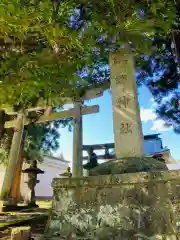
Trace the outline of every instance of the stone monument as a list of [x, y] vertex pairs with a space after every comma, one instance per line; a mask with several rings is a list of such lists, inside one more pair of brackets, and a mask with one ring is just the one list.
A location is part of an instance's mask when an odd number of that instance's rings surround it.
[[140, 110], [137, 95], [136, 81], [135, 74], [135, 69], [132, 55], [128, 47], [124, 47], [119, 52], [111, 53], [110, 58], [111, 81], [113, 112], [114, 137], [115, 139], [115, 153], [116, 159], [108, 162], [103, 163], [96, 167], [90, 170], [89, 175], [98, 175], [115, 174], [128, 173], [161, 170], [168, 170], [166, 164], [161, 162], [157, 159], [152, 158], [148, 158], [144, 156], [144, 140], [140, 116]]
[[112, 53], [110, 56], [111, 84], [112, 93], [113, 115], [114, 134], [115, 142], [115, 153], [117, 158], [134, 157], [140, 157], [144, 155], [144, 141], [140, 117], [140, 110], [137, 97], [136, 81], [135, 74], [135, 69], [132, 54], [131, 56], [130, 51], [126, 46], [119, 52]]
[[177, 215], [176, 210], [179, 199], [178, 190], [178, 181], [180, 174], [179, 172], [167, 172], [164, 163], [153, 158], [148, 158], [144, 156], [144, 144], [141, 124], [139, 107], [137, 98], [135, 74], [132, 56], [126, 48], [119, 53], [112, 53], [110, 57], [111, 79], [113, 110], [114, 131], [115, 141], [115, 153], [117, 160], [110, 161], [99, 165], [90, 170], [91, 174], [99, 176], [58, 179], [54, 179], [53, 184], [53, 189], [54, 193], [53, 198], [52, 212], [49, 219], [46, 230], [45, 239], [69, 239], [76, 240], [85, 239], [108, 240], [113, 239], [130, 240], [145, 239], [176, 240], [178, 235], [176, 227]]

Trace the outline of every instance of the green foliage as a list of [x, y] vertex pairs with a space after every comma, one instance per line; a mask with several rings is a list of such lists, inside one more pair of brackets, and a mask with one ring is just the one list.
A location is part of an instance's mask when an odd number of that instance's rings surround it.
[[[40, 92], [43, 91], [43, 98], [48, 99], [58, 95], [58, 98], [67, 97], [69, 88], [71, 90], [73, 86], [74, 74], [79, 65], [84, 64], [83, 53], [84, 49], [81, 42], [77, 40], [79, 33], [77, 32], [73, 32], [61, 24], [55, 24], [52, 15], [52, 11], [53, 5], [51, 1], [39, 2], [37, 9], [30, 2], [23, 7], [20, 1], [15, 0], [8, 4], [6, 0], [2, 1], [0, 6], [1, 18], [1, 46], [6, 48], [4, 52], [1, 52], [1, 81], [2, 81], [0, 90], [3, 95], [0, 100], [1, 104], [6, 104], [7, 103], [12, 106], [16, 101], [16, 105], [21, 105], [25, 107], [31, 105], [31, 101], [32, 99], [41, 97]], [[72, 6], [69, 4], [67, 9], [67, 4], [62, 5], [57, 17], [62, 23], [62, 12], [65, 25], [67, 23], [66, 19], [70, 17]]]
[[172, 126], [175, 132], [178, 133], [180, 132], [180, 128], [179, 99], [180, 99], [179, 84], [180, 76], [178, 66], [178, 62], [177, 62], [173, 51], [171, 46], [172, 42], [171, 36], [163, 37], [158, 35], [154, 38], [153, 45], [155, 46], [154, 50], [151, 55], [145, 58], [141, 58], [141, 59], [137, 57], [138, 75], [138, 82], [144, 83], [148, 87], [152, 94], [156, 103], [156, 111], [159, 118], [163, 119], [168, 126]]
[[50, 155], [52, 152], [57, 150], [60, 146], [59, 142], [60, 140], [60, 128], [63, 127], [68, 127], [70, 128], [72, 123], [71, 119], [61, 119], [63, 120], [56, 121], [53, 123], [49, 123], [34, 125], [35, 124], [27, 126], [27, 133], [25, 141], [24, 152], [24, 157], [28, 162], [33, 160], [35, 159], [39, 161], [43, 161], [43, 155], [46, 154]]
[[[51, 153], [59, 148], [60, 144], [59, 145], [60, 137], [60, 128], [63, 127], [69, 127], [70, 130], [71, 128], [72, 123], [71, 119], [61, 119], [63, 120], [55, 121], [54, 123], [36, 124], [38, 125], [33, 124], [29, 125], [25, 128], [25, 133], [23, 157], [25, 161], [29, 163], [33, 160], [36, 160], [40, 162], [43, 161], [43, 155], [46, 154], [50, 155]], [[6, 166], [8, 162], [8, 158], [11, 145], [11, 141], [13, 136], [13, 130], [8, 129], [4, 135], [0, 142], [0, 164], [4, 164]]]
[[1, 138], [0, 145], [0, 164], [2, 164], [6, 166], [8, 162], [9, 150], [9, 143], [8, 145], [9, 139], [7, 134], [4, 134], [4, 136], [2, 140]]
[[138, 237], [139, 240], [156, 240], [160, 239], [161, 236], [157, 235], [158, 236], [153, 236], [149, 237], [143, 234], [136, 234], [135, 237]]
[[[1, 18], [0, 25], [0, 105], [13, 107], [17, 110], [36, 105], [45, 101], [47, 105], [62, 106], [65, 102], [67, 97], [78, 97], [83, 95], [87, 87], [106, 81], [109, 75], [109, 71], [106, 64], [109, 52], [116, 50], [125, 43], [129, 43], [134, 52], [140, 54], [151, 51], [152, 38], [157, 34], [167, 36], [170, 34], [173, 22], [176, 17], [176, 11], [174, 1], [168, 0], [163, 2], [159, 0], [152, 2], [144, 0], [140, 2], [135, 0], [121, 1], [116, 0], [96, 1], [77, 0], [55, 1], [48, 0], [44, 1], [20, 0], [1, 0], [0, 7], [0, 14]], [[57, 148], [57, 133], [52, 131], [50, 125], [36, 126], [33, 131], [30, 126], [29, 131], [25, 145], [25, 155], [26, 159], [32, 159], [39, 152], [40, 156], [37, 158], [41, 159], [41, 150], [46, 151]], [[7, 158], [7, 149], [6, 138], [4, 138], [4, 151], [0, 152], [2, 159]], [[51, 138], [51, 142], [46, 140]]]
[[169, 0], [163, 2], [159, 0], [154, 2], [142, 1], [97, 1], [76, 0], [58, 1], [38, 1], [2, 0], [0, 6], [0, 13], [1, 17], [0, 26], [0, 44], [1, 48], [0, 73], [0, 104], [6, 104], [17, 107], [24, 108], [32, 105], [33, 98], [37, 100], [41, 97], [47, 100], [51, 99], [54, 105], [62, 105], [64, 97], [72, 96], [72, 89], [76, 92], [79, 85], [86, 86], [88, 82], [82, 82], [79, 73], [88, 65], [94, 66], [93, 58], [94, 54], [92, 50], [95, 49], [99, 51], [101, 56], [125, 43], [130, 42], [135, 52], [142, 53], [150, 49], [151, 39], [153, 35], [157, 32], [161, 34], [169, 34], [173, 20], [175, 19], [175, 9], [174, 2]]

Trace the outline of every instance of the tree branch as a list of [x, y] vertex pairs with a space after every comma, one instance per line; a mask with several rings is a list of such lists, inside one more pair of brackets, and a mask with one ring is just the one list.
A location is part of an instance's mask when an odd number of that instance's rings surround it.
[[55, 2], [53, 2], [53, 9], [52, 18], [53, 24], [55, 24], [57, 19], [58, 14], [60, 5], [60, 0], [55, 0]]

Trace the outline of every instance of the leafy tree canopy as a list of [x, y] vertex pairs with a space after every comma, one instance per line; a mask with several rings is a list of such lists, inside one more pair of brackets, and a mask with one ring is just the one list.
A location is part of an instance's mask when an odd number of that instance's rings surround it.
[[[28, 125], [25, 129], [24, 147], [23, 156], [22, 156], [26, 162], [30, 162], [33, 160], [43, 161], [43, 155], [46, 154], [50, 155], [51, 153], [59, 148], [60, 128], [60, 127], [64, 127], [67, 126], [71, 129], [71, 119], [63, 119], [57, 121], [53, 123], [49, 123], [34, 125], [35, 124]], [[14, 133], [13, 129], [6, 129], [6, 133], [5, 133], [3, 138], [0, 141], [0, 164], [2, 164], [7, 165], [9, 153], [11, 145], [11, 141]]]
[[157, 47], [152, 54], [141, 59], [141, 63], [139, 62], [140, 66], [138, 70], [139, 71], [138, 78], [138, 82], [144, 82], [151, 92], [156, 102], [156, 111], [158, 116], [165, 121], [168, 126], [173, 126], [174, 131], [179, 134], [180, 130], [180, 95], [179, 86], [180, 76], [178, 63], [174, 52], [172, 48], [172, 40], [171, 36], [164, 38], [157, 35], [154, 39], [153, 44]]
[[[81, 88], [94, 83], [97, 79], [91, 77], [87, 79], [87, 75], [83, 76], [84, 71], [90, 73], [96, 69], [98, 63], [104, 64], [104, 59], [110, 51], [116, 50], [123, 44], [128, 42], [131, 46], [135, 53], [141, 54], [151, 49], [152, 39], [155, 34], [166, 35], [170, 33], [172, 24], [176, 16], [176, 12], [174, 1], [167, 0], [162, 2], [161, 0], [153, 1], [141, 0], [143, 1], [130, 0], [126, 1], [110, 0], [101, 1], [71, 0], [62, 1], [48, 0], [44, 1], [32, 0], [1, 0], [0, 7], [0, 51], [1, 55], [0, 80], [0, 104], [13, 106], [17, 109], [21, 109], [33, 105], [41, 98], [47, 99], [48, 104], [61, 105], [65, 97], [81, 95]], [[98, 70], [97, 76], [104, 72]]]
[[[111, 0], [99, 1], [73, 0], [59, 1], [48, 0], [44, 1], [36, 0], [1, 0], [0, 7], [0, 83], [0, 105], [8, 105], [13, 106], [16, 110], [36, 105], [39, 100], [47, 100], [47, 105], [50, 104], [58, 106], [63, 105], [66, 97], [77, 97], [83, 94], [87, 86], [96, 84], [109, 80], [108, 53], [115, 50], [125, 43], [129, 43], [131, 47], [136, 55], [137, 64], [139, 72], [138, 82], [141, 82], [142, 76], [145, 79], [153, 94], [159, 102], [159, 114], [165, 118], [169, 119], [167, 113], [173, 117], [173, 121], [177, 122], [177, 111], [172, 113], [172, 109], [167, 111], [167, 104], [163, 105], [160, 101], [162, 95], [167, 95], [167, 88], [171, 90], [177, 88], [177, 80], [167, 84], [169, 80], [173, 75], [177, 79], [178, 74], [172, 58], [169, 54], [170, 48], [164, 48], [164, 44], [169, 46], [169, 41], [171, 33], [172, 25], [178, 25], [178, 19], [176, 15], [178, 9], [173, 0], [160, 1], [150, 1], [144, 0], [140, 1], [132, 0], [125, 1]], [[178, 91], [171, 100], [175, 104], [172, 106], [177, 106]], [[154, 76], [160, 72], [167, 75], [160, 75], [158, 81], [154, 80]], [[145, 53], [150, 58], [144, 58]], [[174, 70], [175, 75], [171, 74]]]
[[43, 155], [46, 154], [50, 155], [51, 153], [59, 148], [60, 128], [61, 127], [69, 126], [70, 129], [71, 127], [71, 119], [62, 119], [64, 120], [59, 120], [53, 123], [40, 124], [36, 125], [29, 125], [26, 130], [26, 134], [24, 150], [24, 157], [26, 161], [31, 161], [35, 159], [41, 161], [43, 160]]
[[[172, 126], [176, 133], [180, 133], [180, 96], [179, 85], [180, 77], [178, 57], [180, 57], [175, 55], [180, 54], [179, 49], [179, 36], [180, 23], [179, 19], [180, 13], [180, 2], [177, 0], [176, 11], [176, 18], [173, 25], [173, 34], [164, 36], [157, 34], [153, 37], [153, 44], [154, 48], [150, 55], [137, 60], [137, 64], [139, 67], [138, 82], [144, 82], [148, 87], [154, 97], [156, 104], [156, 111], [159, 118], [163, 119], [168, 126]], [[175, 53], [175, 44], [177, 48], [178, 47]], [[176, 38], [173, 37], [175, 31]]]

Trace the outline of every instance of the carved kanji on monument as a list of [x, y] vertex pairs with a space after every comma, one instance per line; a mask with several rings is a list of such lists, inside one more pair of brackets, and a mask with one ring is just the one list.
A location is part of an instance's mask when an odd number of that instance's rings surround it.
[[121, 96], [123, 97], [118, 97], [116, 102], [116, 106], [121, 109], [122, 108], [127, 108], [132, 100], [133, 100], [133, 98], [126, 96]]
[[121, 123], [120, 126], [120, 134], [132, 134], [132, 124], [130, 123]]
[[123, 75], [117, 76], [114, 78], [116, 82], [117, 85], [122, 84], [120, 85], [124, 85], [126, 80], [127, 80], [127, 76], [125, 74], [121, 74]]

